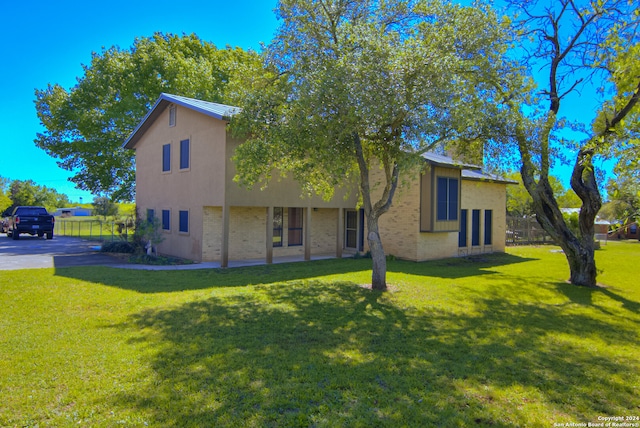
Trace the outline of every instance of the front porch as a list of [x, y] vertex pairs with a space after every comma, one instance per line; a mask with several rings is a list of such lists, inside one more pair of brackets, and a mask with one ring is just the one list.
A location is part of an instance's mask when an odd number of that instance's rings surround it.
[[344, 254], [351, 256], [361, 249], [355, 244], [362, 241], [363, 227], [359, 216], [353, 216], [357, 211], [343, 208], [293, 207], [277, 207], [230, 206], [226, 207], [203, 207], [202, 262], [218, 262], [221, 267], [233, 267], [236, 262], [244, 266], [250, 263], [267, 264], [278, 262], [312, 260], [320, 258], [341, 258]]

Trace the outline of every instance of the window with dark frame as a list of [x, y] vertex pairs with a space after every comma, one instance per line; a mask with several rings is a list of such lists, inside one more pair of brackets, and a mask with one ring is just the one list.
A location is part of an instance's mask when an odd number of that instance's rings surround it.
[[171, 127], [175, 126], [176, 122], [176, 106], [171, 106], [169, 109], [169, 126]]
[[288, 246], [298, 246], [303, 244], [303, 208], [288, 208]]
[[346, 210], [345, 233], [345, 248], [357, 248], [357, 236], [358, 216], [358, 212], [354, 210]]
[[274, 207], [273, 216], [273, 247], [283, 247], [283, 207]]
[[162, 210], [162, 229], [166, 231], [170, 231], [170, 210]]
[[460, 211], [460, 221], [459, 242], [458, 244], [460, 248], [468, 246], [468, 227], [467, 222], [468, 214], [468, 210], [464, 209]]
[[484, 223], [484, 245], [492, 245], [492, 210], [485, 210]]
[[480, 244], [480, 210], [473, 210], [472, 213], [472, 246], [479, 246]]
[[169, 172], [171, 169], [171, 145], [169, 144], [165, 144], [164, 146], [163, 144], [162, 159], [162, 171], [165, 172]]
[[458, 220], [458, 204], [459, 182], [458, 178], [444, 177], [437, 177], [436, 216], [437, 221], [453, 221]]
[[190, 153], [190, 139], [180, 140], [180, 169], [188, 169], [190, 165], [190, 161], [189, 157]]
[[179, 232], [184, 233], [188, 233], [189, 231], [189, 213], [188, 211], [180, 210], [179, 213]]

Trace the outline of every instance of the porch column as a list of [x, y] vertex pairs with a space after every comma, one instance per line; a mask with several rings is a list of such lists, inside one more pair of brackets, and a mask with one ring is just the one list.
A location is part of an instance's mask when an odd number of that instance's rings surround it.
[[266, 263], [269, 264], [273, 263], [273, 223], [274, 207], [270, 206], [267, 209], [266, 234]]
[[304, 238], [303, 237], [304, 245], [304, 260], [307, 261], [311, 259], [311, 216], [312, 208], [308, 206], [305, 210], [306, 215], [305, 224], [303, 228]]
[[340, 207], [337, 211], [338, 211], [337, 225], [336, 246], [336, 258], [342, 258], [342, 254], [344, 238], [344, 208]]
[[221, 255], [221, 267], [225, 268], [228, 267], [228, 262], [229, 256], [228, 252], [229, 248], [229, 220], [230, 212], [229, 205], [225, 204], [222, 210], [222, 218], [223, 228], [222, 232]]

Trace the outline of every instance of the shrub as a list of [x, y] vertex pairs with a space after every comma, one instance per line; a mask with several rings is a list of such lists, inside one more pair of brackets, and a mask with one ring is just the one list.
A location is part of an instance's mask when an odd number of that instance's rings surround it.
[[104, 243], [101, 249], [102, 252], [119, 253], [132, 253], [130, 254], [136, 253], [139, 249], [139, 247], [133, 243], [126, 241], [115, 241]]

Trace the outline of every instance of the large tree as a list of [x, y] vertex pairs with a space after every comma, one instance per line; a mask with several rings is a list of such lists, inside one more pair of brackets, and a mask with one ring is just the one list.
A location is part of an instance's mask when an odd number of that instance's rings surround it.
[[[54, 189], [36, 184], [33, 180], [12, 180], [7, 187], [6, 195], [10, 200], [10, 205], [4, 210], [7, 215], [12, 212], [15, 207], [20, 206], [44, 206], [49, 211], [54, 211], [56, 208], [69, 206], [70, 202], [67, 196], [59, 193]], [[0, 182], [8, 183], [5, 179], [0, 179]]]
[[83, 66], [84, 74], [73, 88], [67, 89], [58, 84], [49, 84], [46, 89], [36, 91], [36, 107], [39, 118], [45, 130], [37, 135], [36, 145], [58, 160], [59, 166], [76, 174], [71, 179], [78, 188], [90, 191], [96, 195], [108, 196], [115, 200], [133, 200], [135, 177], [133, 152], [122, 149], [121, 144], [147, 112], [160, 94], [164, 92], [216, 102], [233, 103], [238, 101], [235, 97], [239, 85], [235, 82], [260, 67], [257, 53], [230, 48], [219, 50], [213, 44], [203, 41], [193, 34], [180, 36], [158, 33], [151, 37], [137, 38], [130, 49], [122, 49], [116, 46], [94, 53], [90, 64]]
[[372, 285], [374, 289], [386, 289], [386, 260], [378, 225], [379, 217], [390, 209], [398, 183], [409, 179], [422, 164], [420, 154], [445, 142], [458, 145], [459, 153], [488, 135], [488, 129], [498, 115], [495, 85], [518, 76], [506, 76], [512, 69], [503, 56], [506, 46], [501, 19], [487, 7], [466, 7], [438, 1], [418, 1], [281, 0], [276, 10], [281, 24], [265, 55], [266, 63], [271, 72], [271, 80], [252, 94], [233, 126], [249, 138], [236, 152], [239, 181], [247, 185], [267, 184], [274, 170], [292, 174], [307, 189], [331, 197], [336, 187], [356, 185], [365, 214], [368, 233], [367, 238], [373, 261]]
[[[630, 124], [625, 121], [637, 113], [640, 84], [640, 75], [637, 71], [639, 34], [637, 29], [639, 15], [636, 2], [632, 0], [555, 0], [551, 2], [534, 0], [509, 0], [517, 16], [515, 22], [521, 42], [517, 54], [521, 55], [531, 67], [544, 75], [535, 94], [527, 98], [513, 98], [510, 103], [514, 115], [520, 115], [520, 119], [514, 120], [513, 136], [522, 160], [521, 174], [525, 186], [532, 197], [537, 220], [564, 250], [570, 269], [570, 282], [576, 285], [595, 286], [597, 272], [594, 254], [594, 220], [602, 204], [594, 158], [611, 154], [615, 147], [621, 148], [622, 136]], [[574, 148], [575, 155], [570, 185], [582, 202], [579, 218], [579, 233], [572, 232], [563, 219], [549, 176], [554, 159], [567, 147]], [[561, 109], [567, 97], [583, 88], [589, 82], [604, 82], [600, 92], [604, 99], [600, 112], [591, 127], [575, 123], [571, 125], [563, 118]], [[580, 141], [573, 141], [567, 129], [581, 131], [586, 137]]]
[[0, 176], [0, 215], [3, 215], [6, 210], [7, 212], [10, 206], [11, 208], [12, 203], [11, 199], [9, 195], [9, 189], [10, 181], [6, 178]]

